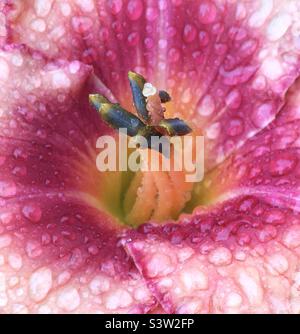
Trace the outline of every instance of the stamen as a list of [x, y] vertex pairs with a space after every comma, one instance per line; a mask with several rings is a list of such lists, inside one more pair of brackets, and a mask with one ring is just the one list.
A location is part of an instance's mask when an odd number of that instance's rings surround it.
[[143, 94], [143, 89], [146, 82], [145, 78], [142, 76], [138, 74], [133, 72], [128, 72], [128, 76], [130, 83], [133, 99], [134, 105], [137, 111], [138, 116], [143, 120], [147, 122], [149, 119], [149, 115], [148, 111], [146, 107], [146, 99], [144, 95]]
[[160, 131], [165, 132], [168, 136], [172, 137], [173, 136], [182, 136], [186, 135], [192, 131], [192, 129], [182, 120], [178, 118], [173, 118], [175, 119], [163, 119], [159, 124]]
[[112, 127], [116, 129], [122, 129], [126, 128], [129, 136], [134, 136], [138, 135], [141, 130], [146, 127], [144, 123], [137, 117], [133, 114], [124, 109], [118, 104], [113, 104], [109, 102], [106, 98], [98, 94], [93, 94], [88, 97], [91, 103], [97, 110], [101, 115], [102, 119]]
[[141, 75], [134, 72], [129, 72], [128, 76], [130, 83], [134, 104], [139, 117], [122, 108], [119, 104], [113, 104], [105, 97], [99, 94], [89, 94], [89, 100], [92, 105], [100, 114], [103, 120], [111, 126], [116, 129], [126, 128], [128, 135], [133, 137], [138, 135], [143, 136], [147, 139], [149, 147], [151, 149], [151, 136], [183, 136], [191, 132], [192, 130], [184, 121], [178, 118], [170, 119], [165, 119], [164, 116], [165, 108], [161, 105], [171, 100], [170, 95], [164, 90], [159, 91]]
[[110, 103], [110, 101], [105, 97], [99, 94], [90, 94], [89, 96], [89, 100], [92, 105], [93, 106], [98, 110], [100, 110], [101, 106], [101, 104], [106, 103]]
[[171, 97], [170, 96], [166, 91], [162, 90], [159, 91], [159, 96], [161, 100], [161, 103], [166, 103], [170, 101], [171, 101]]

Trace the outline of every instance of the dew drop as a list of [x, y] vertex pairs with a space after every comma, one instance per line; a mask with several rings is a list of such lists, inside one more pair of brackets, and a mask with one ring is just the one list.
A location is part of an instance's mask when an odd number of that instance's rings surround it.
[[213, 23], [216, 19], [217, 13], [217, 9], [215, 5], [212, 1], [204, 0], [205, 1], [201, 1], [201, 3], [199, 7], [199, 11], [198, 14], [200, 23], [204, 24], [208, 24]]
[[43, 252], [41, 246], [41, 245], [38, 241], [32, 240], [30, 241], [28, 241], [25, 248], [27, 255], [31, 258], [35, 258], [39, 257], [42, 253]]
[[225, 101], [228, 108], [233, 109], [238, 109], [241, 104], [242, 99], [240, 91], [238, 89], [234, 89], [228, 94]]
[[112, 14], [115, 15], [117, 15], [121, 10], [123, 5], [123, 1], [121, 0], [112, 0], [108, 2], [108, 5]]
[[208, 95], [206, 95], [203, 99], [198, 109], [198, 113], [202, 116], [209, 116], [214, 112], [215, 108], [215, 104], [213, 99], [212, 96]]
[[9, 74], [10, 72], [9, 67], [6, 61], [0, 58], [0, 81], [3, 80], [1, 81], [5, 81], [9, 78]]
[[152, 7], [148, 8], [147, 8], [146, 12], [146, 16], [147, 20], [151, 22], [156, 20], [158, 16], [159, 13], [158, 12], [156, 8], [150, 8]]
[[53, 0], [35, 0], [34, 4], [34, 8], [37, 15], [38, 16], [42, 17], [46, 17], [49, 13], [51, 9], [53, 2]]
[[294, 225], [289, 227], [284, 231], [282, 238], [282, 240], [285, 246], [291, 249], [295, 248], [300, 246], [300, 226], [298, 225]]
[[66, 288], [59, 293], [56, 302], [58, 307], [59, 307], [63, 310], [69, 312], [74, 311], [80, 304], [81, 299], [77, 289], [76, 288], [68, 287], [70, 288]]
[[197, 33], [197, 31], [194, 25], [192, 24], [186, 24], [184, 28], [183, 35], [183, 40], [187, 43], [191, 43], [195, 40]]
[[99, 252], [99, 250], [97, 246], [95, 245], [90, 245], [88, 248], [88, 252], [92, 255], [97, 255]]
[[46, 30], [46, 24], [44, 20], [40, 19], [37, 19], [33, 21], [32, 20], [31, 27], [34, 31], [42, 33], [43, 32]]
[[16, 253], [13, 253], [8, 256], [8, 262], [11, 268], [15, 270], [18, 270], [22, 268], [23, 262], [21, 255]]
[[199, 34], [199, 42], [200, 46], [204, 47], [208, 45], [209, 43], [209, 36], [207, 32], [205, 31], [200, 31]]
[[128, 41], [128, 45], [131, 46], [136, 46], [139, 42], [139, 36], [138, 32], [133, 32], [129, 34], [127, 39]]
[[22, 212], [25, 218], [26, 218], [31, 221], [31, 222], [36, 223], [40, 222], [42, 215], [42, 211], [38, 205], [36, 204], [28, 204], [23, 207]]
[[175, 48], [173, 48], [169, 50], [168, 54], [168, 58], [170, 62], [177, 62], [180, 58], [181, 55], [179, 50]]
[[73, 28], [76, 32], [81, 33], [89, 31], [93, 25], [93, 21], [90, 18], [86, 17], [73, 17], [72, 20], [72, 24]]
[[127, 6], [127, 14], [130, 20], [134, 21], [139, 19], [141, 17], [143, 10], [143, 4], [141, 0], [130, 0]]
[[274, 113], [274, 109], [272, 104], [270, 103], [265, 103], [254, 109], [252, 116], [252, 120], [255, 126], [259, 128], [263, 128], [273, 119]]
[[60, 285], [65, 285], [71, 278], [71, 273], [68, 271], [64, 271], [60, 273], [57, 278], [57, 284]]
[[12, 59], [13, 66], [14, 65], [18, 67], [22, 66], [23, 62], [23, 58], [20, 54], [17, 54], [13, 55], [11, 59]]
[[277, 236], [277, 230], [274, 226], [270, 225], [266, 226], [264, 226], [261, 230], [257, 231], [257, 235], [258, 239], [262, 242], [267, 242], [273, 239]]
[[281, 176], [286, 175], [290, 173], [295, 169], [298, 162], [298, 158], [294, 155], [285, 153], [286, 154], [279, 154], [273, 157], [272, 158], [270, 162], [270, 172], [272, 176]]
[[261, 70], [264, 75], [268, 78], [272, 80], [276, 80], [280, 78], [281, 75], [282, 77], [283, 71], [283, 70], [281, 62], [276, 58], [269, 57], [264, 60], [261, 66]]
[[0, 238], [0, 249], [8, 247], [11, 244], [12, 240], [11, 236], [7, 235], [1, 235]]
[[226, 129], [227, 134], [232, 137], [237, 136], [243, 133], [244, 129], [243, 121], [241, 119], [235, 118], [236, 119], [231, 119], [228, 123]]
[[219, 122], [215, 122], [208, 127], [205, 132], [207, 137], [207, 138], [212, 139], [216, 139], [219, 135], [221, 131], [221, 124]]
[[192, 56], [196, 64], [199, 65], [203, 63], [204, 58], [201, 52], [199, 51], [194, 51], [192, 54]]
[[39, 269], [32, 273], [29, 280], [29, 294], [32, 300], [36, 302], [39, 302], [45, 299], [52, 287], [52, 271], [48, 268], [44, 267]]
[[290, 15], [286, 13], [281, 13], [272, 19], [267, 28], [267, 36], [270, 41], [274, 41], [278, 40], [283, 37], [289, 28], [292, 22], [292, 19]]
[[145, 46], [147, 49], [151, 49], [154, 45], [154, 43], [153, 39], [149, 38], [145, 38], [144, 42]]
[[11, 197], [15, 196], [17, 192], [17, 188], [14, 182], [4, 181], [0, 181], [0, 197], [8, 198]]
[[72, 61], [69, 65], [69, 70], [71, 74], [75, 74], [79, 71], [81, 66], [80, 62], [75, 60], [76, 61]]
[[211, 251], [208, 257], [209, 262], [217, 266], [221, 266], [230, 264], [232, 260], [232, 255], [231, 251], [227, 248], [223, 247], [219, 247]]

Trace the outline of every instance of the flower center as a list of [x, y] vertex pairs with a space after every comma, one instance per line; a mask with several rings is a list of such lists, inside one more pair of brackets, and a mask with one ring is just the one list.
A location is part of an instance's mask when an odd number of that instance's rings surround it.
[[[114, 129], [125, 131], [128, 136], [125, 140], [125, 147], [121, 142], [119, 133], [119, 141], [104, 153], [97, 157], [97, 167], [104, 173], [102, 186], [105, 190], [105, 197], [102, 198], [102, 202], [113, 215], [126, 224], [133, 226], [137, 226], [147, 221], [152, 220], [158, 222], [177, 218], [186, 208], [191, 209], [187, 204], [191, 199], [194, 183], [188, 179], [184, 162], [189, 156], [193, 162], [195, 149], [191, 144], [195, 136], [187, 136], [191, 139], [187, 144], [183, 137], [192, 132], [190, 128], [185, 121], [178, 118], [166, 118], [164, 104], [170, 101], [172, 97], [165, 91], [159, 90], [150, 83], [143, 76], [130, 71], [128, 75], [130, 83], [136, 115], [126, 110], [118, 104], [111, 103], [106, 97], [98, 94], [91, 94], [89, 98], [92, 105], [96, 109], [103, 120]], [[124, 161], [125, 155], [125, 167], [120, 168], [120, 161]], [[110, 154], [118, 155], [110, 161]], [[134, 169], [132, 164], [139, 165]], [[132, 142], [137, 144], [134, 149]], [[155, 147], [153, 142], [158, 143]], [[110, 166], [114, 170], [109, 170]], [[114, 139], [118, 138], [115, 134]]]

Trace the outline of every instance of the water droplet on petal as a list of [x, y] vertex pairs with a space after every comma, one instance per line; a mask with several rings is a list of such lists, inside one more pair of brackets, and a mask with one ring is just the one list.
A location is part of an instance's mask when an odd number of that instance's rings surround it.
[[240, 91], [238, 89], [234, 89], [228, 94], [225, 101], [227, 106], [231, 109], [238, 109], [241, 104], [242, 99]]
[[202, 116], [209, 116], [214, 112], [215, 108], [215, 104], [213, 99], [212, 96], [208, 95], [206, 95], [201, 102], [201, 103], [198, 109], [198, 113]]
[[194, 41], [196, 37], [197, 33], [197, 31], [194, 25], [192, 24], [186, 24], [184, 28], [183, 34], [183, 38], [186, 43], [190, 43]]
[[92, 255], [97, 255], [99, 252], [99, 250], [97, 246], [95, 245], [90, 245], [88, 248], [88, 252]]
[[0, 249], [8, 247], [11, 244], [12, 240], [11, 236], [7, 235], [1, 235], [0, 238]]
[[69, 312], [74, 311], [80, 304], [81, 299], [78, 290], [75, 288], [70, 287], [63, 289], [58, 295], [57, 300], [56, 302], [58, 307], [59, 307], [63, 310]]
[[9, 78], [9, 74], [10, 72], [9, 67], [7, 63], [4, 59], [0, 59], [0, 81], [5, 81]]
[[244, 125], [242, 120], [237, 118], [233, 119], [231, 119], [227, 125], [226, 130], [227, 134], [232, 137], [237, 136], [243, 133], [244, 129]]
[[127, 39], [128, 41], [129, 46], [136, 46], [139, 42], [139, 34], [137, 32], [133, 32], [129, 34]]
[[39, 302], [45, 299], [52, 287], [52, 271], [48, 268], [44, 267], [34, 271], [30, 277], [29, 282], [29, 294], [32, 300], [36, 302]]
[[271, 225], [267, 225], [269, 226], [264, 226], [262, 229], [257, 231], [257, 235], [258, 239], [262, 242], [267, 242], [273, 239], [277, 236], [277, 229], [273, 226]]
[[179, 50], [174, 48], [170, 49], [168, 54], [168, 58], [170, 62], [177, 62], [180, 58], [181, 55]]
[[204, 0], [205, 1], [201, 1], [201, 3], [199, 7], [199, 10], [198, 15], [200, 23], [205, 24], [209, 24], [214, 22], [216, 18], [217, 14], [217, 9], [215, 5], [212, 1]]
[[300, 226], [299, 225], [295, 225], [288, 227], [284, 232], [282, 238], [282, 240], [285, 246], [291, 249], [295, 248], [300, 246]]
[[38, 205], [36, 204], [27, 204], [29, 205], [25, 205], [22, 210], [23, 215], [29, 220], [34, 223], [38, 223], [41, 219], [42, 215], [42, 211]]
[[37, 16], [44, 17], [46, 17], [49, 13], [51, 9], [53, 2], [53, 0], [46, 0], [48, 1], [42, 0], [35, 0], [34, 3], [34, 8]]
[[11, 268], [15, 270], [18, 270], [22, 268], [23, 262], [21, 255], [16, 253], [13, 253], [8, 256], [8, 262]]
[[112, 14], [115, 15], [116, 15], [121, 11], [123, 4], [122, 0], [112, 0], [108, 2], [108, 5]]
[[155, 8], [150, 8], [152, 7], [148, 8], [147, 8], [146, 12], [146, 16], [147, 20], [151, 21], [155, 21], [159, 14], [157, 9]]
[[217, 266], [221, 266], [230, 264], [232, 260], [232, 255], [231, 251], [227, 248], [223, 247], [219, 247], [211, 251], [208, 257], [209, 262]]
[[252, 116], [252, 120], [255, 126], [256, 126], [259, 128], [263, 128], [273, 119], [274, 115], [274, 111], [275, 111], [272, 104], [270, 103], [265, 103], [254, 109]]
[[4, 181], [0, 181], [0, 197], [8, 198], [11, 197], [15, 196], [17, 192], [17, 188], [14, 182]]
[[207, 138], [212, 139], [216, 139], [219, 135], [221, 131], [221, 126], [219, 122], [218, 122], [211, 124], [205, 131]]
[[272, 176], [281, 176], [286, 175], [290, 173], [295, 169], [298, 162], [297, 156], [290, 154], [284, 153], [282, 153], [272, 157], [270, 163], [270, 172]]
[[127, 6], [127, 14], [130, 20], [134, 21], [139, 19], [141, 17], [143, 10], [143, 2], [140, 0], [130, 0]]
[[76, 32], [81, 33], [89, 31], [93, 25], [93, 21], [90, 18], [86, 17], [73, 17], [72, 20], [72, 25], [74, 29]]
[[292, 22], [292, 18], [289, 14], [285, 13], [281, 13], [274, 17], [267, 27], [267, 36], [270, 41], [274, 41], [278, 40], [283, 37], [289, 28]]
[[30, 241], [28, 241], [25, 248], [27, 254], [30, 258], [34, 258], [38, 257], [43, 253], [41, 245], [38, 241], [32, 240]]

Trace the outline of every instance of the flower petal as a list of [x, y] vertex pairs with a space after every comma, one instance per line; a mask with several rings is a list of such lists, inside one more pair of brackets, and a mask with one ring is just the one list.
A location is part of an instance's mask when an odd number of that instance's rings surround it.
[[277, 119], [269, 125], [269, 127], [251, 139], [229, 159], [222, 164], [215, 170], [208, 174], [203, 184], [199, 185], [199, 199], [203, 195], [204, 202], [209, 203], [214, 202], [234, 196], [244, 194], [254, 194], [265, 199], [271, 203], [279, 204], [293, 208], [298, 211], [300, 208], [300, 176], [299, 172], [300, 156], [300, 145], [299, 140], [300, 136], [299, 89], [299, 81], [288, 94], [288, 102], [279, 114]]
[[1, 75], [0, 94], [0, 258], [0, 306], [3, 313], [54, 313], [103, 312], [108, 313], [133, 312], [146, 312], [155, 306], [155, 302], [133, 264], [118, 241], [118, 234], [123, 229], [104, 212], [99, 200], [104, 194], [104, 180], [96, 170], [96, 137], [108, 131], [101, 122], [99, 116], [88, 106], [88, 95], [92, 77], [90, 67], [78, 62], [57, 61], [52, 63], [45, 61], [39, 53], [27, 51], [24, 47], [6, 46], [6, 50], [0, 52]]
[[25, 43], [53, 57], [65, 57], [69, 59], [79, 59], [87, 63], [93, 64], [100, 78], [126, 107], [131, 105], [126, 76], [129, 70], [138, 70], [161, 88], [170, 91], [174, 102], [168, 109], [170, 116], [182, 116], [194, 123], [195, 128], [206, 136], [207, 158], [207, 169], [219, 163], [235, 149], [271, 122], [283, 104], [285, 92], [299, 74], [299, 4], [296, 0], [281, 1], [273, 0], [247, 1], [219, 0], [214, 1], [200, 0], [191, 2], [174, 0], [156, 1], [128, 0], [98, 1], [38, 1], [15, 1], [16, 10], [11, 13], [11, 40]]
[[299, 214], [290, 209], [284, 209], [270, 205], [263, 200], [255, 197], [241, 196], [217, 206], [195, 212], [192, 217], [182, 217], [181, 224], [168, 224], [164, 226], [152, 225], [145, 225], [137, 231], [131, 231], [124, 240], [125, 246], [148, 283], [149, 288], [158, 299], [166, 312], [185, 313], [299, 313], [300, 309], [299, 281], [300, 219]]
[[6, 2], [2, 1], [0, 5], [0, 47], [6, 43], [7, 39], [8, 32], [7, 29], [7, 16], [6, 16], [9, 10], [9, 8]]
[[155, 301], [137, 271], [133, 263], [126, 254], [122, 246], [118, 243], [117, 230], [111, 227], [115, 223], [104, 214], [82, 202], [68, 196], [56, 194], [52, 195], [46, 194], [38, 196], [28, 196], [24, 201], [17, 198], [13, 201], [2, 202], [0, 209], [0, 245], [1, 253], [0, 257], [1, 269], [0, 277], [1, 283], [0, 297], [1, 311], [7, 313], [138, 313], [147, 312], [155, 307]]

